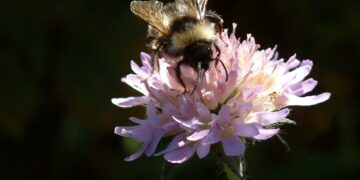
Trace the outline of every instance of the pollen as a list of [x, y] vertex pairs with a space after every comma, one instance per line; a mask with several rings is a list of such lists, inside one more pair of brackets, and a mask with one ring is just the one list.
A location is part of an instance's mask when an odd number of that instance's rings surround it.
[[270, 100], [273, 104], [274, 103], [277, 97], [277, 92], [273, 92], [269, 94]]

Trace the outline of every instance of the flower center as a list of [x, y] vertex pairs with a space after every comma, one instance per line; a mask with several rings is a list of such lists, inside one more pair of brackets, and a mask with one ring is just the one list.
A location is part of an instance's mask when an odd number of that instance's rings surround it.
[[274, 103], [277, 97], [277, 92], [273, 91], [275, 92], [273, 92], [269, 94], [270, 100], [273, 104]]
[[226, 139], [232, 137], [235, 129], [234, 128], [231, 122], [221, 122], [216, 124], [216, 128], [218, 133], [221, 137]]

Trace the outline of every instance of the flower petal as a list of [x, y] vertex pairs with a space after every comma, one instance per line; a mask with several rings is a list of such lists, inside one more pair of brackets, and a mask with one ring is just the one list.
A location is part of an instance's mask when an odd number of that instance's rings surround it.
[[148, 72], [146, 72], [141, 68], [133, 61], [130, 62], [131, 68], [136, 74], [145, 79], [145, 78], [149, 76], [150, 75], [146, 73]]
[[133, 134], [132, 138], [134, 138], [136, 140], [140, 142], [143, 142], [151, 140], [153, 131], [154, 131], [152, 127], [148, 125], [148, 123], [147, 123], [143, 125], [140, 125], [136, 126], [137, 128], [133, 130]]
[[310, 96], [300, 97], [288, 94], [285, 95], [287, 99], [286, 104], [289, 106], [309, 106], [321, 103], [328, 100], [330, 98], [331, 94], [329, 93], [321, 93], [323, 94], [312, 96]]
[[128, 161], [132, 161], [138, 158], [143, 154], [145, 150], [148, 146], [150, 142], [144, 142], [144, 143], [141, 147], [137, 152], [133, 154], [128, 157], [127, 157], [123, 160]]
[[249, 124], [239, 123], [234, 124], [236, 125], [236, 133], [238, 136], [245, 137], [251, 137], [255, 136], [259, 134], [258, 128], [257, 128], [256, 124]]
[[317, 84], [317, 81], [311, 78], [309, 79], [308, 79], [300, 83], [296, 84], [293, 85], [289, 87], [292, 93], [290, 94], [293, 94], [297, 96], [301, 96], [313, 90]]
[[182, 144], [183, 146], [184, 144], [185, 143], [181, 143], [186, 139], [186, 134], [184, 133], [180, 134], [179, 134], [175, 136], [165, 150], [162, 151], [155, 154], [155, 156], [161, 155], [175, 150], [176, 149], [180, 148]]
[[194, 148], [190, 146], [185, 146], [176, 150], [165, 154], [164, 157], [168, 162], [173, 163], [182, 163], [186, 161], [192, 157], [192, 156], [195, 152], [195, 148]]
[[150, 101], [147, 103], [146, 110], [147, 117], [155, 116], [157, 114], [157, 110], [155, 105], [153, 101]]
[[209, 153], [211, 145], [209, 144], [205, 144], [201, 142], [200, 142], [196, 150], [197, 154], [199, 157], [201, 159], [207, 156]]
[[128, 75], [124, 78], [121, 79], [121, 81], [127, 84], [134, 89], [145, 95], [148, 95], [149, 94], [145, 86], [142, 82], [143, 80], [142, 78], [138, 76], [133, 74], [130, 74]]
[[146, 149], [145, 153], [148, 157], [152, 155], [156, 149], [156, 148], [159, 143], [161, 139], [166, 133], [166, 132], [162, 130], [158, 130], [154, 132], [152, 138], [151, 142], [147, 149]]
[[291, 57], [289, 59], [286, 63], [287, 66], [289, 70], [290, 70], [300, 65], [300, 62], [297, 58], [296, 60], [296, 54]]
[[257, 113], [254, 117], [253, 122], [257, 122], [264, 126], [265, 126], [280, 122], [282, 120], [289, 114], [290, 110], [287, 108], [282, 110], [274, 112], [263, 112]]
[[187, 137], [187, 140], [192, 141], [197, 141], [201, 139], [202, 139], [208, 135], [210, 130], [208, 129], [204, 129], [206, 130], [202, 130], [194, 132], [193, 134]]
[[193, 119], [187, 120], [183, 120], [178, 118], [174, 116], [173, 117], [172, 116], [173, 120], [186, 128], [191, 129], [195, 129], [195, 127], [193, 125], [193, 121], [195, 121], [195, 119], [194, 119], [195, 117]]
[[149, 102], [151, 98], [144, 96], [140, 96], [142, 97], [136, 97], [120, 98], [112, 98], [111, 100], [113, 104], [123, 108], [128, 108], [145, 104]]
[[140, 57], [143, 65], [145, 69], [149, 72], [153, 71], [152, 70], [151, 60], [151, 56], [146, 53], [142, 52], [141, 51]]
[[132, 137], [133, 135], [133, 130], [137, 127], [133, 126], [131, 127], [116, 127], [114, 131], [115, 134], [125, 137]]
[[215, 129], [211, 129], [209, 133], [202, 141], [204, 144], [214, 144], [220, 141], [221, 139], [221, 137], [220, 137]]
[[209, 110], [208, 107], [207, 107], [202, 103], [197, 102], [196, 104], [198, 115], [199, 113], [199, 118], [202, 120], [209, 120], [211, 119], [211, 115]]
[[225, 154], [228, 156], [238, 156], [244, 154], [245, 150], [245, 145], [238, 137], [234, 136], [234, 137], [228, 139], [224, 139], [223, 138], [222, 143], [224, 150]]
[[258, 95], [263, 89], [264, 88], [260, 85], [257, 86], [251, 89], [245, 88], [247, 89], [244, 89], [243, 93], [243, 97], [245, 102], [251, 101], [251, 99]]
[[143, 124], [148, 121], [144, 120], [134, 117], [131, 117], [128, 119], [135, 123], [139, 124]]
[[228, 105], [223, 105], [220, 110], [219, 113], [218, 117], [220, 120], [221, 121], [228, 121], [232, 118], [230, 118], [229, 110], [227, 106]]
[[285, 88], [292, 84], [298, 83], [299, 82], [303, 80], [310, 72], [312, 68], [313, 67], [309, 64], [304, 64], [304, 65], [290, 72], [289, 72], [280, 78], [278, 82], [279, 86], [283, 86]]
[[279, 131], [279, 129], [259, 129], [259, 135], [258, 135], [253, 138], [260, 140], [265, 140], [270, 138], [277, 134]]

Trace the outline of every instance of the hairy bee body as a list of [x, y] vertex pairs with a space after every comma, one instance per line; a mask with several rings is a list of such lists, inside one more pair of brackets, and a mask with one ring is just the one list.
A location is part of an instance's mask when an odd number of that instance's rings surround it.
[[[227, 76], [227, 72], [225, 67], [219, 58], [220, 56], [220, 52], [214, 41], [216, 34], [222, 32], [222, 20], [219, 15], [210, 11], [206, 11], [207, 0], [175, 0], [175, 2], [164, 5], [158, 1], [133, 1], [130, 6], [134, 14], [146, 21], [149, 25], [146, 45], [152, 51], [152, 55], [156, 69], [159, 57], [161, 53], [165, 53], [170, 56], [177, 57], [182, 56], [182, 60], [176, 64], [176, 75], [179, 82], [184, 88], [186, 92], [185, 84], [181, 77], [180, 65], [186, 65], [192, 67], [198, 74], [198, 81], [209, 67], [211, 62], [216, 61], [216, 65], [219, 61], [224, 67]], [[217, 56], [213, 57], [213, 45], [217, 51]], [[215, 26], [212, 25], [213, 22]]]

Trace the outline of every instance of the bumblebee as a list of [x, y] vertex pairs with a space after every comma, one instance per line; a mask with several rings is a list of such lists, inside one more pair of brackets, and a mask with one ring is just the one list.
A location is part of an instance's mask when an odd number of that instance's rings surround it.
[[[164, 4], [159, 1], [131, 1], [130, 8], [133, 13], [149, 24], [146, 45], [152, 52], [152, 57], [155, 69], [159, 69], [159, 64], [158, 59], [162, 52], [171, 57], [182, 57], [181, 61], [178, 62], [175, 68], [176, 76], [178, 81], [183, 87], [186, 93], [187, 90], [184, 82], [181, 76], [180, 66], [185, 65], [192, 67], [197, 73], [197, 82], [192, 92], [192, 94], [195, 90], [199, 81], [203, 78], [204, 73], [209, 69], [210, 63], [214, 61], [216, 66], [220, 62], [225, 70], [226, 76], [226, 82], [228, 78], [228, 73], [224, 64], [219, 58], [221, 53], [219, 48], [214, 42], [217, 33], [219, 33], [221, 39], [221, 32], [224, 30], [222, 25], [223, 21], [219, 15], [212, 11], [206, 11], [207, 0], [175, 0], [175, 2]], [[213, 57], [213, 46], [217, 53], [216, 57]]]

